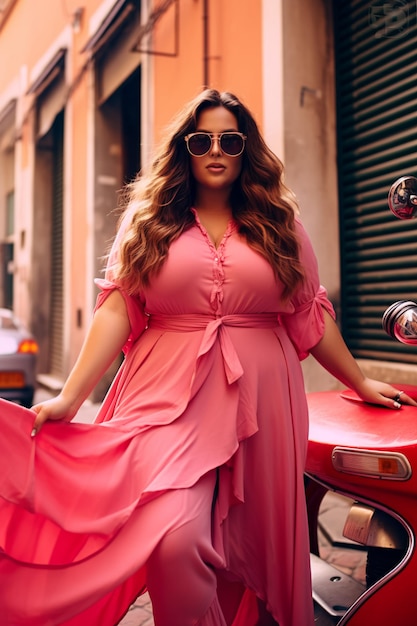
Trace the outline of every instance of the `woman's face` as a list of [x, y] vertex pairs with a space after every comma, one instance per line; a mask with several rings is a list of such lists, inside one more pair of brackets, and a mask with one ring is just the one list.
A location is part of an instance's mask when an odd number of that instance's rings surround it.
[[209, 108], [202, 111], [197, 119], [196, 132], [206, 132], [214, 134], [211, 147], [208, 153], [203, 156], [191, 156], [191, 170], [198, 187], [213, 190], [230, 190], [233, 184], [239, 176], [242, 166], [242, 155], [236, 157], [225, 154], [220, 147], [218, 134], [230, 131], [239, 131], [237, 120], [235, 116], [226, 108], [221, 106], [213, 108]]

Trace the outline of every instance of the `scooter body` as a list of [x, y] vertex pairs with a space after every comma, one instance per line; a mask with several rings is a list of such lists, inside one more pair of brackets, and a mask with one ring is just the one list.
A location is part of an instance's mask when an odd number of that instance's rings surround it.
[[[332, 391], [308, 394], [310, 421], [309, 443], [306, 468], [306, 494], [310, 533], [312, 576], [317, 626], [417, 626], [417, 599], [416, 595], [417, 565], [416, 535], [417, 531], [417, 408], [404, 405], [398, 411], [367, 404], [352, 392], [348, 390], [344, 392]], [[319, 529], [320, 506], [327, 492], [334, 492], [347, 497], [352, 504], [344, 525], [343, 536], [367, 552], [366, 576], [364, 581], [354, 580], [320, 558], [318, 533]], [[382, 319], [383, 329], [394, 339], [414, 347], [417, 343], [417, 303], [407, 300], [394, 302], [385, 312]], [[403, 176], [393, 183], [388, 194], [388, 205], [392, 213], [401, 220], [417, 218], [417, 177]], [[400, 384], [395, 386], [417, 400], [417, 387]]]
[[[308, 394], [310, 417], [310, 429], [306, 473], [306, 493], [311, 539], [313, 590], [316, 607], [316, 622], [318, 626], [417, 626], [417, 600], [416, 596], [417, 564], [416, 536], [417, 524], [417, 408], [404, 405], [398, 411], [366, 404], [352, 392], [329, 391]], [[367, 582], [362, 585], [337, 571], [319, 558], [318, 531], [319, 506], [327, 491], [334, 491], [355, 501], [345, 522], [344, 535], [368, 551]], [[412, 397], [417, 398], [417, 387], [400, 385]]]

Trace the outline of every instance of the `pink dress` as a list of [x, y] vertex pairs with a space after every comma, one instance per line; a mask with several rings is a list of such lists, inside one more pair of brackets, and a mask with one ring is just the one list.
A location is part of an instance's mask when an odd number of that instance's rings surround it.
[[[171, 245], [168, 260], [149, 288], [134, 297], [125, 296], [132, 333], [125, 348], [125, 359], [93, 424], [48, 422], [33, 440], [30, 436], [33, 412], [0, 400], [0, 622], [6, 626], [76, 626], [113, 626], [123, 617], [132, 601], [146, 589], [146, 563], [162, 536], [183, 524], [188, 510], [173, 512], [169, 498], [198, 484], [215, 471], [217, 482], [210, 546], [206, 546], [206, 561], [220, 574], [243, 583], [247, 589], [234, 625], [251, 626], [255, 594], [266, 601], [279, 626], [311, 626], [313, 622], [303, 476], [308, 430], [308, 418], [300, 361], [320, 339], [324, 329], [323, 306], [333, 315], [333, 310], [319, 281], [315, 256], [301, 222], [297, 222], [307, 280], [287, 304], [281, 300], [282, 289], [265, 259], [248, 247], [232, 221], [217, 250], [196, 217], [196, 224]], [[98, 307], [116, 287], [109, 274], [99, 282]], [[216, 626], [227, 622], [208, 613], [192, 623]]]

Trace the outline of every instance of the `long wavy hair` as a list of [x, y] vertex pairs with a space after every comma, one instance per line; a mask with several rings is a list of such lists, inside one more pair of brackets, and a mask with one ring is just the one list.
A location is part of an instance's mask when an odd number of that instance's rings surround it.
[[183, 108], [166, 130], [165, 138], [155, 156], [148, 173], [139, 175], [126, 189], [126, 208], [118, 238], [118, 251], [111, 270], [114, 277], [129, 293], [137, 293], [141, 286], [148, 285], [152, 276], [158, 272], [167, 258], [170, 244], [195, 223], [195, 217], [191, 210], [195, 196], [195, 182], [191, 173], [190, 158], [184, 139], [186, 135], [195, 131], [200, 113], [208, 108], [223, 107], [230, 111], [237, 119], [239, 131], [247, 136], [245, 149], [243, 153], [241, 173], [232, 188], [230, 200], [234, 219], [240, 232], [250, 246], [268, 260], [276, 276], [284, 285], [283, 297], [288, 298], [302, 281], [304, 274], [299, 258], [299, 246], [294, 225], [294, 219], [297, 208], [293, 196], [283, 183], [283, 165], [263, 140], [253, 116], [244, 104], [233, 94], [207, 88]]

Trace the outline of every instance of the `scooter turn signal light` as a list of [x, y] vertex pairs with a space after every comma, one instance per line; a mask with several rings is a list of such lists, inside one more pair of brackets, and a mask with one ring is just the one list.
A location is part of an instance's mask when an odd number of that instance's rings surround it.
[[405, 455], [401, 453], [367, 450], [361, 450], [349, 448], [335, 447], [332, 453], [332, 459], [333, 467], [338, 471], [355, 475], [372, 477], [381, 479], [403, 481], [408, 480], [411, 476], [412, 472], [410, 463]]

